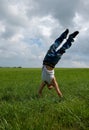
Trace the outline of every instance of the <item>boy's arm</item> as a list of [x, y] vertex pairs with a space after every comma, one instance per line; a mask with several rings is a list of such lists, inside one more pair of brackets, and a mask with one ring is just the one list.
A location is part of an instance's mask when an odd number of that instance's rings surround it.
[[41, 96], [42, 95], [42, 91], [46, 84], [44, 81], [43, 81], [40, 86], [40, 87], [38, 91], [38, 95]]
[[56, 80], [56, 79], [55, 77], [52, 81], [52, 83], [59, 97], [63, 97], [63, 96], [59, 88], [58, 84]]

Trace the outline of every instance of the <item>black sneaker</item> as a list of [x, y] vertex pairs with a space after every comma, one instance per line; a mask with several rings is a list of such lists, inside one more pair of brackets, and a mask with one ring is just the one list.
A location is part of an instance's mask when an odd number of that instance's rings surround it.
[[63, 36], [63, 38], [66, 38], [69, 32], [69, 29], [66, 29], [62, 34], [61, 36]]
[[68, 33], [69, 33], [69, 30], [67, 29], [59, 36], [60, 37], [56, 39], [55, 42], [59, 42], [62, 43], [62, 41], [66, 38]]
[[79, 34], [79, 31], [75, 31], [75, 32], [69, 35], [69, 37], [74, 38]]

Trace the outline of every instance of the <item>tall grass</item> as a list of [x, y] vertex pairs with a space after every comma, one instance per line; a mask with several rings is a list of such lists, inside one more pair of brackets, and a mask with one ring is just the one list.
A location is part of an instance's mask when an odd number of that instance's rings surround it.
[[35, 69], [9, 68], [1, 68], [0, 71], [0, 130], [89, 130], [89, 69], [55, 69], [55, 74], [61, 90], [64, 96], [62, 99], [58, 97], [54, 89], [50, 91], [46, 87], [43, 91], [43, 95], [42, 99], [37, 97], [37, 93], [41, 80], [41, 69]]

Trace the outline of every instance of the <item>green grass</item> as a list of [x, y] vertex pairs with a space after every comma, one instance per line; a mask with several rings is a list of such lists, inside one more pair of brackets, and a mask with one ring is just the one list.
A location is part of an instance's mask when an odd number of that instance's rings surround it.
[[37, 94], [38, 89], [41, 81], [41, 69], [33, 69], [13, 68], [0, 68], [0, 130], [89, 130], [89, 69], [55, 69], [55, 74], [57, 78], [59, 85], [64, 97], [62, 99], [58, 97], [54, 89], [52, 90], [48, 90], [47, 87], [43, 90], [43, 97], [38, 99]]

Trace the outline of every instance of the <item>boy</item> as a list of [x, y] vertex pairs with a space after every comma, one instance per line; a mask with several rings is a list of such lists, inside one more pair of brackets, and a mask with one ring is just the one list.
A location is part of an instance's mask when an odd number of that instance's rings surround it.
[[68, 35], [69, 31], [67, 28], [60, 36], [60, 37], [55, 40], [55, 41], [50, 47], [45, 57], [44, 58], [43, 62], [42, 75], [42, 83], [41, 83], [38, 93], [40, 97], [42, 95], [42, 91], [45, 86], [47, 85], [47, 86], [50, 90], [53, 86], [54, 87], [59, 97], [62, 97], [62, 94], [59, 88], [58, 84], [54, 75], [54, 70], [55, 66], [61, 58], [61, 56], [65, 53], [66, 49], [71, 48], [69, 47], [73, 44], [71, 43], [74, 42], [74, 38], [78, 35], [79, 31], [75, 31], [74, 33], [70, 34], [68, 38], [61, 48], [57, 50], [57, 49], [64, 39], [66, 39], [67, 35]]

